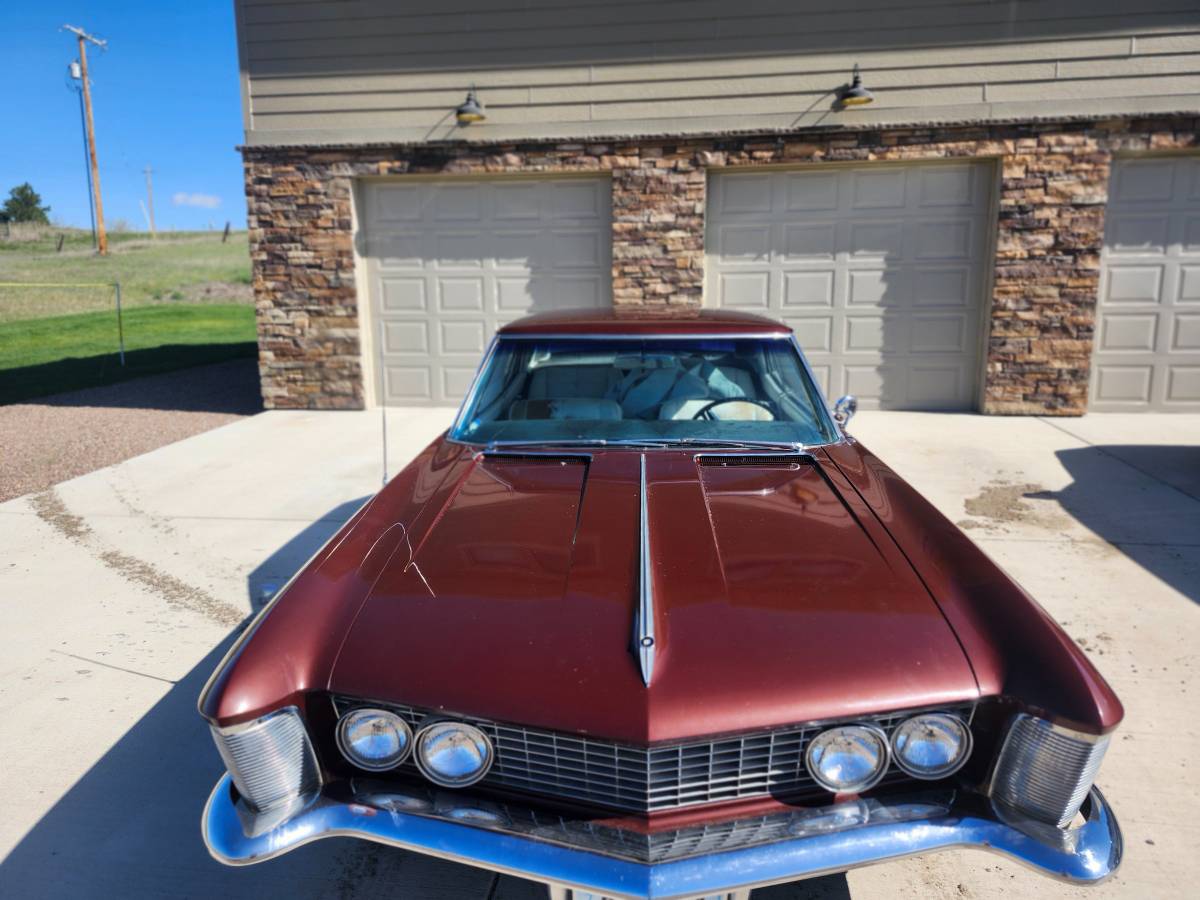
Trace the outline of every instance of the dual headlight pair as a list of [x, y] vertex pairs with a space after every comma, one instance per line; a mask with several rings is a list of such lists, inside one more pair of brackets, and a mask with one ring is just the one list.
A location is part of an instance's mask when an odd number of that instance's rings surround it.
[[495, 759], [491, 740], [479, 729], [461, 722], [441, 721], [426, 725], [414, 735], [409, 725], [394, 713], [380, 709], [356, 709], [343, 714], [337, 726], [337, 742], [342, 753], [352, 764], [369, 771], [386, 771], [401, 765], [412, 753], [417, 766], [425, 777], [439, 786], [457, 788], [474, 784], [486, 775]]
[[807, 769], [817, 783], [834, 793], [859, 793], [876, 785], [884, 776], [892, 759], [907, 775], [924, 780], [936, 780], [953, 774], [966, 762], [971, 750], [971, 735], [968, 727], [958, 717], [941, 713], [918, 714], [905, 720], [894, 729], [890, 742], [882, 730], [872, 725], [859, 724], [834, 727], [822, 732], [810, 742], [806, 754]]

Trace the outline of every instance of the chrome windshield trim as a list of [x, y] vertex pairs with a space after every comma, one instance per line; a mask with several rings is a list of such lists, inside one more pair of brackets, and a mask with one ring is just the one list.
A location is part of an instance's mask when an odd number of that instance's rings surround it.
[[646, 457], [644, 453], [640, 456], [640, 556], [639, 603], [635, 622], [634, 639], [642, 677], [645, 685], [649, 687], [653, 676], [655, 657], [655, 618], [653, 596], [653, 576], [649, 530], [646, 467]]
[[645, 864], [510, 831], [490, 803], [455, 793], [433, 810], [409, 809], [402, 804], [365, 796], [339, 797], [327, 790], [285, 820], [262, 824], [238, 802], [228, 774], [217, 783], [204, 810], [201, 826], [208, 852], [221, 863], [238, 866], [262, 862], [319, 839], [341, 836], [358, 838], [550, 884], [567, 886], [613, 899], [675, 900], [781, 883], [950, 848], [971, 847], [1004, 855], [1058, 880], [1078, 884], [1099, 883], [1117, 870], [1123, 858], [1123, 838], [1116, 819], [1101, 792], [1093, 787], [1087, 800], [1085, 822], [1078, 827], [1047, 836], [1022, 830], [1002, 820], [984, 804], [969, 800], [914, 818], [885, 813], [849, 827], [809, 828], [783, 840], [653, 864]]

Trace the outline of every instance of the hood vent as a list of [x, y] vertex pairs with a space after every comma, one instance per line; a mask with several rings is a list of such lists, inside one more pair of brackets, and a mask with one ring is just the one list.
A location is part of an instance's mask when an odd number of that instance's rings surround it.
[[570, 464], [587, 464], [589, 460], [588, 456], [578, 455], [552, 454], [545, 454], [518, 452], [487, 452], [482, 455], [488, 463], [497, 464], [513, 463], [518, 464], [527, 464], [532, 463], [565, 465]]
[[723, 454], [719, 455], [704, 455], [697, 457], [697, 464], [706, 467], [744, 467], [798, 469], [803, 465], [809, 465], [812, 461], [811, 457], [801, 454]]

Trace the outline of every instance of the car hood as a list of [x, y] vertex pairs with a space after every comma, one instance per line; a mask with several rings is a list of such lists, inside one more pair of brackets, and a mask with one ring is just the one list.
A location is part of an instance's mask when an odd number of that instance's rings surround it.
[[[952, 702], [977, 696], [976, 682], [958, 641], [926, 589], [875, 516], [822, 453], [787, 456], [608, 450], [586, 454], [475, 454], [464, 449], [404, 531], [404, 537], [370, 590], [333, 666], [328, 687], [337, 693], [637, 743], [649, 743]], [[633, 648], [640, 593], [641, 479], [645, 459], [646, 517], [656, 643], [653, 676], [647, 686]]]

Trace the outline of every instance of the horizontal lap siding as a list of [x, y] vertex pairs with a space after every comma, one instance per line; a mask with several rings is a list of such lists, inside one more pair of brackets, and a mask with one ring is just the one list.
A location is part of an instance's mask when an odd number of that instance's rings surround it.
[[[1004, 3], [975, 0], [851, 0], [834, 6], [767, 0], [667, 0], [630, 2], [594, 0], [461, 0], [399, 5], [381, 0], [259, 2], [237, 0], [250, 143], [409, 141], [454, 138], [484, 140], [852, 125], [1200, 109], [1200, 7], [1187, 0], [1048, 0]], [[865, 108], [836, 113], [829, 108], [856, 61], [878, 102]], [[489, 118], [465, 132], [455, 128], [452, 112], [474, 82]]]

